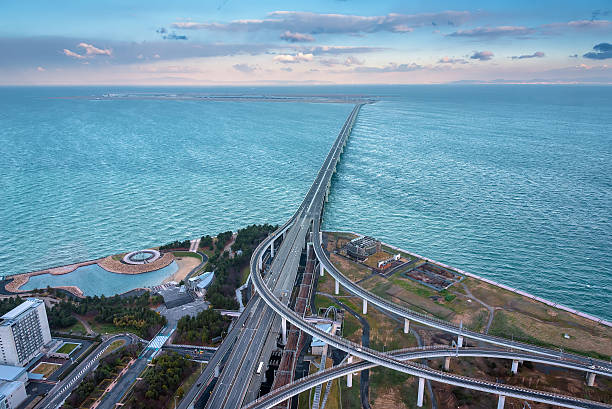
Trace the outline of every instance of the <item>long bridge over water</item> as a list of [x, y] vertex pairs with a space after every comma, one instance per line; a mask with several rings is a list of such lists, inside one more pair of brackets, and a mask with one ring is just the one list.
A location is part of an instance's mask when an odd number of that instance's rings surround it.
[[[417, 406], [422, 406], [425, 379], [499, 395], [498, 408], [503, 408], [506, 396], [572, 408], [610, 408], [609, 404], [466, 377], [434, 369], [411, 361], [422, 358], [474, 356], [511, 359], [514, 372], [519, 361], [534, 361], [585, 372], [588, 384], [592, 385], [596, 375], [612, 376], [612, 364], [605, 362], [466, 330], [451, 323], [409, 310], [379, 297], [355, 284], [334, 267], [322, 246], [320, 225], [325, 204], [329, 194], [333, 175], [363, 104], [357, 104], [349, 115], [301, 205], [290, 219], [256, 248], [251, 260], [251, 281], [256, 292], [214, 356], [180, 405], [181, 409], [200, 408], [269, 408], [319, 384], [343, 376], [351, 377], [353, 372], [380, 365], [418, 377], [419, 383]], [[362, 299], [364, 315], [369, 303], [404, 319], [404, 332], [408, 332], [410, 320], [457, 336], [457, 348], [428, 348], [392, 353], [382, 353], [321, 330], [289, 307], [297, 276], [300, 259], [304, 251], [313, 255], [318, 263], [319, 274], [329, 273], [336, 281], [336, 293], [341, 285], [349, 292]], [[265, 374], [257, 368], [260, 362], [267, 363], [279, 339], [286, 341], [288, 321], [300, 330], [350, 354], [349, 362], [290, 383], [258, 398], [259, 390]], [[462, 347], [466, 338], [497, 346], [499, 349]], [[264, 259], [269, 256], [272, 261], [266, 269]], [[353, 357], [362, 360], [353, 363]]]

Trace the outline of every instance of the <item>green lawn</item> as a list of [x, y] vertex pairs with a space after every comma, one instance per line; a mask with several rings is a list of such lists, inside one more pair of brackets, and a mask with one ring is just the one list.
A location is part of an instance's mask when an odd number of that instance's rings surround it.
[[85, 328], [81, 323], [77, 321], [76, 323], [71, 326], [61, 330], [62, 332], [75, 333], [85, 335], [87, 332]]
[[65, 343], [56, 351], [59, 353], [69, 354], [78, 347], [79, 347], [79, 344], [75, 343], [67, 343], [69, 342]]
[[113, 341], [105, 351], [104, 354], [104, 356], [108, 355], [120, 348], [124, 346], [126, 342], [125, 340], [115, 340], [117, 341]]
[[202, 260], [202, 256], [197, 253], [193, 252], [185, 251], [174, 251], [173, 253], [175, 257], [191, 257], [196, 258], [200, 260], [200, 263]]

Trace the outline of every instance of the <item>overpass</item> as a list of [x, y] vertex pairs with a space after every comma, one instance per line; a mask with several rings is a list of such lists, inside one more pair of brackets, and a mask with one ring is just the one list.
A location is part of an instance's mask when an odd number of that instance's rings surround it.
[[[560, 355], [557, 351], [463, 330], [455, 325], [404, 309], [374, 295], [353, 284], [334, 268], [321, 247], [320, 222], [324, 204], [328, 197], [332, 177], [360, 108], [361, 104], [353, 109], [318, 173], [304, 200], [297, 211], [287, 223], [258, 246], [251, 259], [251, 279], [255, 289], [263, 301], [281, 317], [281, 333], [285, 332], [287, 320], [303, 331], [322, 340], [335, 347], [374, 365], [380, 365], [421, 378], [419, 384], [425, 379], [451, 384], [498, 394], [502, 408], [505, 396], [515, 396], [511, 390], [500, 389], [500, 385], [471, 379], [434, 370], [425, 366], [409, 362], [403, 362], [396, 357], [367, 348], [319, 329], [302, 318], [288, 307], [286, 290], [295, 278], [296, 261], [305, 246], [309, 249], [312, 245], [322, 267], [339, 280], [347, 279], [341, 283], [364, 300], [364, 313], [368, 302], [408, 319], [414, 320], [458, 335], [458, 346], [462, 345], [464, 336], [490, 343], [515, 349], [534, 355], [556, 358]], [[612, 375], [610, 363], [563, 353], [560, 358], [584, 365], [588, 364], [590, 374], [599, 373], [608, 376]], [[274, 240], [281, 233], [284, 239], [272, 264], [270, 272], [263, 270], [263, 257], [268, 250], [274, 255]], [[567, 407], [595, 407], [590, 405], [602, 405], [595, 402], [586, 403], [581, 399], [569, 397], [555, 398], [555, 404]], [[549, 393], [525, 390], [520, 396], [537, 401], [550, 402], [551, 397], [542, 397]]]
[[[609, 408], [611, 406], [601, 403], [553, 393], [539, 391], [460, 376], [454, 375], [449, 380], [444, 377], [445, 372], [435, 371], [438, 376], [438, 381], [462, 387], [498, 394], [503, 405], [506, 396], [573, 408], [588, 408], [592, 409]], [[308, 376], [278, 389], [243, 407], [243, 409], [268, 409], [294, 396], [326, 382], [345, 376], [350, 377], [353, 373], [374, 367], [375, 365], [366, 361], [354, 363], [345, 363]], [[422, 349], [418, 348], [388, 352], [399, 360], [415, 360], [424, 358], [428, 359], [449, 356], [449, 353], [460, 356], [485, 356], [493, 358], [524, 359], [532, 359], [534, 355], [523, 353], [513, 353], [505, 351], [470, 349], [461, 349], [457, 351], [441, 350], [426, 347]], [[417, 401], [422, 403], [423, 399], [424, 382], [419, 382]], [[540, 357], [534, 361], [550, 364], [557, 364], [553, 358]]]

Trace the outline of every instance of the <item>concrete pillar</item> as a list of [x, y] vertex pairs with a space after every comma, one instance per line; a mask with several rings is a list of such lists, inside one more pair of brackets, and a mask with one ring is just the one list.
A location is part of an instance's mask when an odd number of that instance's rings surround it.
[[594, 373], [588, 373], [587, 376], [587, 385], [590, 386], [594, 386], [595, 378], [596, 374]]
[[449, 371], [450, 367], [450, 356], [445, 357], [444, 368], [445, 371]]
[[338, 295], [339, 293], [339, 282], [336, 278], [335, 283], [335, 295]]
[[512, 374], [517, 374], [518, 368], [518, 362], [517, 360], [513, 360], [511, 370]]
[[425, 379], [423, 378], [419, 378], [418, 391], [417, 403], [417, 407], [421, 407], [423, 406], [424, 388]]
[[276, 255], [275, 254], [274, 239], [273, 241], [272, 239], [271, 246], [271, 256], [272, 258]]
[[[349, 373], [347, 376], [347, 387], [352, 387], [352, 373]], [[347, 361], [348, 364], [352, 364], [353, 362], [353, 356], [351, 355], [349, 355]]]
[[498, 403], [497, 408], [498, 409], [503, 409], [505, 404], [505, 396], [503, 395], [499, 395]]
[[322, 263], [318, 264], [320, 265], [320, 275], [321, 277], [324, 276], [324, 268]]
[[323, 242], [322, 237], [322, 231], [319, 231], [319, 239], [321, 243]]
[[463, 336], [459, 335], [457, 341], [457, 345], [460, 349], [463, 345]]
[[214, 375], [215, 377], [219, 377], [219, 365], [216, 365], [214, 369]]
[[258, 260], [258, 268], [261, 272], [262, 268], [262, 260], [261, 256]]
[[404, 320], [404, 332], [405, 334], [409, 333], [409, 330], [410, 322], [406, 317]]
[[363, 301], [363, 305], [362, 312], [364, 315], [367, 314], [367, 308], [368, 306], [367, 301], [365, 298]]
[[286, 318], [282, 317], [281, 328], [282, 340], [282, 344], [285, 345], [286, 345], [287, 341], [287, 323]]

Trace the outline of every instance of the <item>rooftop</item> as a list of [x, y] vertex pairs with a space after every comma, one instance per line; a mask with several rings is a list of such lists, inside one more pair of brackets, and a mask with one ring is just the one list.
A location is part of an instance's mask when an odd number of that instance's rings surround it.
[[[324, 342], [318, 338], [313, 336], [311, 344], [311, 347], [321, 347], [325, 345], [325, 342]], [[328, 333], [330, 333], [332, 328], [332, 324], [328, 324], [327, 323], [323, 324], [317, 324], [316, 327]]]
[[12, 381], [17, 379], [25, 373], [26, 369], [22, 367], [16, 366], [4, 365], [0, 365], [0, 381]]
[[22, 314], [32, 308], [34, 308], [44, 301], [34, 298], [29, 298], [21, 304], [5, 314], [0, 318], [3, 320], [14, 320], [18, 318]]

